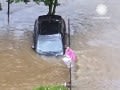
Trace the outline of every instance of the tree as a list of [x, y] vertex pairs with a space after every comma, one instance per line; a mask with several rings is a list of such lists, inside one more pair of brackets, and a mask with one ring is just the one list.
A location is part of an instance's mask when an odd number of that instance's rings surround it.
[[[47, 6], [49, 7], [48, 15], [54, 15], [56, 12], [56, 6], [60, 5], [58, 4], [58, 0], [32, 0], [38, 4], [40, 4], [40, 2], [42, 2]], [[10, 3], [15, 2], [15, 3], [20, 2], [25, 2], [26, 4], [31, 1], [29, 0], [10, 0]]]

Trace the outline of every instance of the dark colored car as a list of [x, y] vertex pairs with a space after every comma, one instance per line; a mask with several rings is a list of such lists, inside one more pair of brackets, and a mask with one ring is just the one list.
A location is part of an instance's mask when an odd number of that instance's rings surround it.
[[64, 20], [61, 16], [57, 15], [42, 15], [44, 16], [39, 16], [37, 20], [35, 21], [34, 30], [33, 40], [34, 42], [34, 48], [37, 53], [47, 55], [63, 55], [65, 51], [66, 41], [66, 25]]

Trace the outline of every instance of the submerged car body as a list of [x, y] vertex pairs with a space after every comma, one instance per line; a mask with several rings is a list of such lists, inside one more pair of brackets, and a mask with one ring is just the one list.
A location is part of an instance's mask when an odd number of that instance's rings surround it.
[[65, 51], [66, 39], [66, 27], [64, 19], [60, 16], [56, 15], [42, 15], [44, 16], [39, 16], [37, 20], [35, 21], [34, 30], [33, 40], [34, 42], [34, 48], [37, 53], [47, 55], [63, 55]]

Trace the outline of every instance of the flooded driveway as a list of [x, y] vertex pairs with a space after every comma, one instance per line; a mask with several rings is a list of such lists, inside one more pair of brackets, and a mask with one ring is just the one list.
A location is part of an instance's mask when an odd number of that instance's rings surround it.
[[59, 58], [49, 57], [41, 56], [35, 53], [34, 50], [33, 51], [31, 47], [32, 43], [32, 32], [30, 31], [21, 30], [13, 28], [10, 28], [7, 30], [3, 28], [1, 28], [5, 30], [1, 30], [0, 33], [0, 63], [0, 89], [3, 90], [32, 90], [32, 88], [37, 86], [44, 85], [58, 84], [62, 84], [67, 81], [68, 81], [69, 73], [68, 75], [68, 70], [64, 64], [63, 64]]
[[[77, 70], [72, 73], [76, 75], [72, 78], [73, 80], [73, 90], [107, 90], [105, 89], [112, 90], [120, 90], [120, 74], [119, 70], [120, 66], [120, 55], [119, 57], [120, 49], [120, 13], [119, 9], [120, 1], [116, 0], [113, 1], [109, 0], [91, 0], [93, 1], [87, 0], [74, 0], [74, 2], [71, 0], [61, 0], [61, 6], [59, 6], [57, 14], [63, 15], [67, 23], [67, 19], [70, 18], [71, 22], [71, 46], [75, 51], [78, 55]], [[31, 90], [32, 87], [42, 84], [62, 83], [63, 82], [68, 81], [68, 70], [60, 60], [57, 61], [55, 57], [49, 58], [37, 55], [31, 48], [32, 42], [32, 36], [33, 24], [36, 17], [42, 14], [45, 14], [47, 10], [43, 5], [39, 6], [32, 4], [27, 5], [23, 7], [12, 5], [11, 18], [11, 28], [7, 27], [6, 17], [4, 15], [6, 11], [2, 11], [0, 19], [4, 21], [2, 22], [0, 21], [1, 26], [0, 33], [0, 62], [1, 60], [0, 67], [1, 67], [0, 72], [0, 89], [5, 90]], [[97, 9], [100, 4], [105, 6], [107, 12], [102, 12], [105, 15], [101, 15], [101, 7]], [[35, 11], [41, 11], [39, 13]], [[104, 10], [103, 6], [102, 10]]]

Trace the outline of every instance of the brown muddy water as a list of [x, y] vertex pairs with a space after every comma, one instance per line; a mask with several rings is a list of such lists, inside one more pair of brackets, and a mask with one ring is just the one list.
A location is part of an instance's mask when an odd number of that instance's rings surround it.
[[[120, 13], [119, 9], [120, 1], [116, 0], [91, 0], [93, 1], [87, 0], [76, 0], [69, 2], [71, 0], [62, 0], [61, 8], [60, 6], [57, 13], [62, 15], [65, 19], [70, 18], [71, 22], [71, 28], [72, 32], [71, 39], [71, 47], [76, 53], [78, 57], [78, 61], [76, 65], [76, 70], [73, 70], [72, 74], [73, 76], [72, 78], [73, 90], [120, 90], [120, 70], [119, 72], [120, 64], [120, 54], [119, 56], [120, 50]], [[1, 27], [0, 34], [0, 62], [1, 60], [0, 67], [0, 90], [31, 90], [34, 86], [50, 84], [64, 83], [65, 81], [69, 81], [69, 75], [68, 70], [61, 60], [60, 58], [49, 57], [41, 56], [37, 54], [31, 49], [32, 43], [32, 30], [33, 26], [22, 29], [18, 29], [16, 23], [16, 27]], [[104, 4], [107, 8], [108, 11], [103, 15], [100, 15], [99, 11], [96, 12], [96, 9], [99, 4]], [[22, 20], [24, 17], [19, 14], [16, 15], [23, 17], [17, 20]], [[45, 11], [41, 9], [43, 12]], [[32, 12], [27, 12], [30, 13]], [[30, 17], [25, 17], [28, 18]]]
[[52, 57], [46, 57], [37, 55], [31, 48], [32, 42], [32, 32], [24, 30], [21, 30], [13, 28], [5, 29], [7, 28], [1, 28], [5, 30], [1, 30], [0, 33], [0, 72], [0, 90], [32, 90], [32, 88], [37, 86], [44, 85], [58, 84], [62, 84], [67, 81], [69, 81], [68, 79], [69, 75], [68, 70], [64, 64], [59, 59]]

